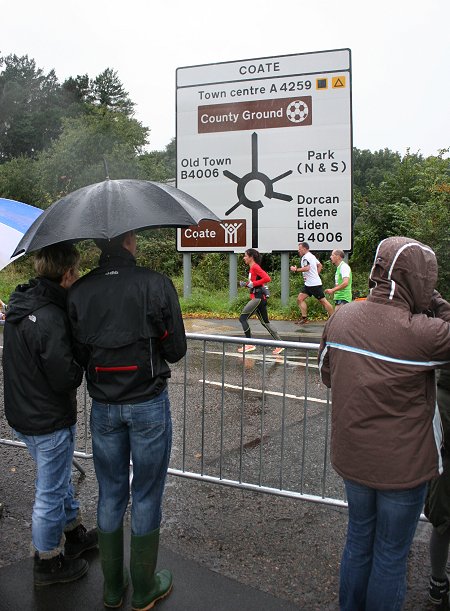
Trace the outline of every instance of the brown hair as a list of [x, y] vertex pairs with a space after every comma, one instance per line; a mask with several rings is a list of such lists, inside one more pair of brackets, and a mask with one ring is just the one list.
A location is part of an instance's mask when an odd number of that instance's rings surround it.
[[245, 252], [248, 256], [252, 257], [256, 264], [257, 262], [258, 266], [260, 264], [262, 259], [261, 255], [258, 250], [257, 250], [253, 248], [250, 248], [245, 251]]
[[34, 256], [34, 267], [38, 276], [45, 277], [55, 281], [60, 282], [63, 276], [69, 269], [78, 267], [80, 256], [77, 250], [73, 244], [63, 242], [53, 245], [47, 246], [36, 252]]

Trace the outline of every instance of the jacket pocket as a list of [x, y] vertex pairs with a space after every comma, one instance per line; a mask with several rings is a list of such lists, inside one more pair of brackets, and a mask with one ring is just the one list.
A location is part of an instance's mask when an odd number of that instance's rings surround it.
[[101, 384], [117, 383], [120, 380], [125, 383], [133, 381], [134, 385], [142, 379], [148, 379], [151, 374], [151, 367], [149, 345], [148, 340], [140, 340], [124, 346], [118, 346], [114, 348], [105, 348], [94, 346], [91, 355], [88, 371], [91, 380]]

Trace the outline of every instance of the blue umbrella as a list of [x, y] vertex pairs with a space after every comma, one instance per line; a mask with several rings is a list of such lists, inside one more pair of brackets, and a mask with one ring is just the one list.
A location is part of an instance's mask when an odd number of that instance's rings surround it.
[[0, 270], [10, 263], [12, 254], [25, 233], [39, 215], [42, 214], [43, 210], [14, 200], [0, 198]]

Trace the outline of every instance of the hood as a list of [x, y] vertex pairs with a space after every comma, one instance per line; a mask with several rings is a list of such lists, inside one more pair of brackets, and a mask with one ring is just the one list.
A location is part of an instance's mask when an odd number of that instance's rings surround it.
[[390, 305], [407, 308], [413, 313], [421, 313], [428, 309], [438, 276], [438, 269], [436, 257], [431, 248], [413, 239], [405, 237], [391, 237], [379, 242], [373, 265], [369, 278], [370, 295], [367, 300]]
[[56, 282], [45, 278], [37, 278], [29, 281], [29, 283], [18, 285], [10, 297], [6, 318], [7, 323], [18, 324], [21, 320], [45, 305], [52, 303], [65, 309], [66, 305], [66, 290]]

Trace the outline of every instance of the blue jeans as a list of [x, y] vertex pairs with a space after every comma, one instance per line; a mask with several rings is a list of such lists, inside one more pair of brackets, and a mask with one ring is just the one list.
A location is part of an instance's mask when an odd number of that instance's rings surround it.
[[345, 479], [349, 510], [349, 517], [347, 538], [342, 557], [340, 572], [340, 591], [339, 595], [341, 611], [400, 611], [406, 594], [406, 575], [408, 554], [425, 499], [427, 483], [411, 489], [401, 490], [378, 490]]
[[72, 464], [76, 432], [76, 425], [69, 428], [61, 429], [48, 434], [32, 436], [22, 434], [15, 431], [17, 438], [25, 443], [37, 467], [36, 487], [35, 498], [32, 515], [32, 540], [35, 548], [43, 558], [57, 555], [63, 548], [62, 535], [65, 527], [78, 519], [79, 509], [79, 502], [75, 499], [71, 476]]
[[130, 496], [129, 469], [131, 456], [133, 467], [133, 475], [131, 485], [132, 506], [131, 511], [131, 527], [133, 535], [144, 535], [160, 527], [161, 517], [161, 504], [170, 456], [172, 437], [172, 426], [168, 393], [166, 388], [160, 395], [143, 403], [133, 404], [106, 404], [93, 400], [91, 414], [91, 427], [94, 464], [99, 487], [97, 518], [99, 528], [105, 532], [113, 532], [121, 527]]

